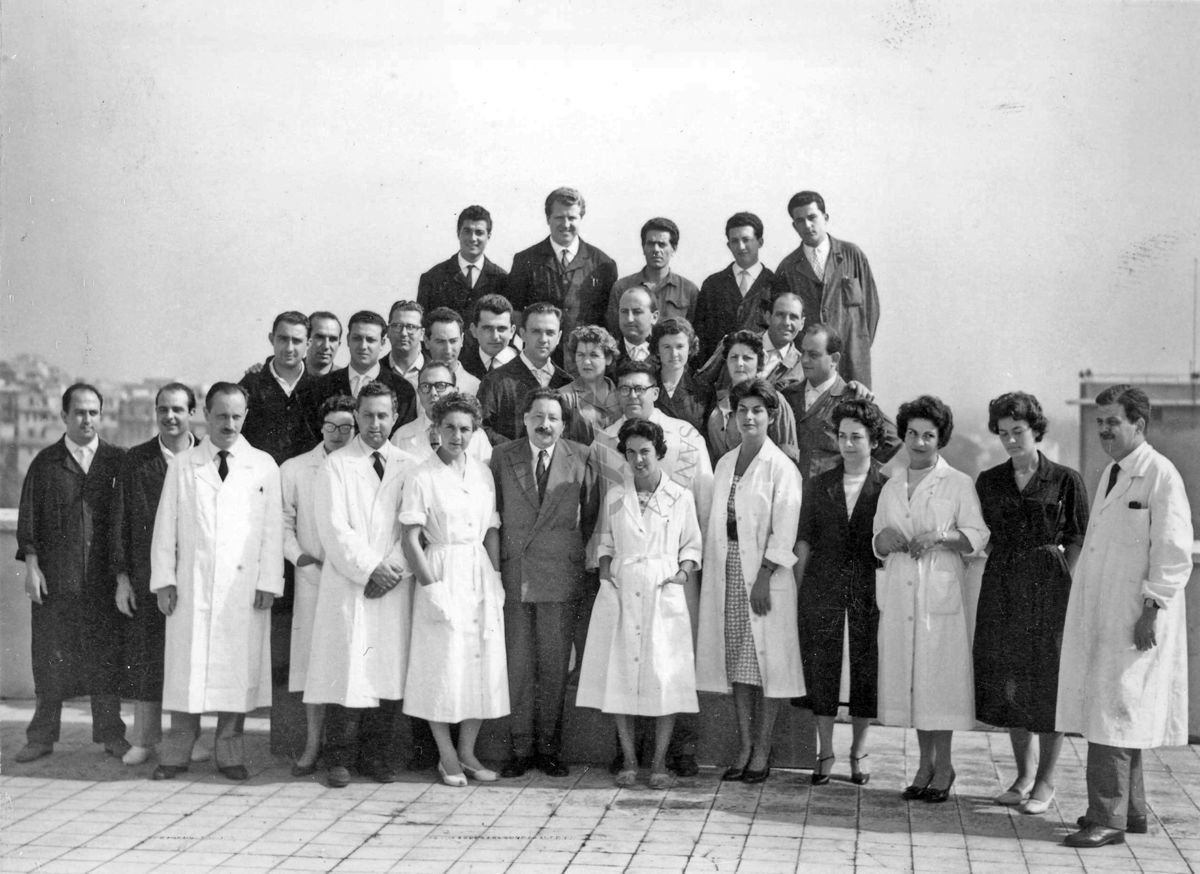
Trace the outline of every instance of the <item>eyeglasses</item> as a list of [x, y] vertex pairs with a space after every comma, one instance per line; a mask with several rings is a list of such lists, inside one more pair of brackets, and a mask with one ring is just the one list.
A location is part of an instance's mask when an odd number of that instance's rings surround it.
[[430, 383], [419, 383], [418, 390], [423, 394], [429, 394], [433, 391], [444, 392], [454, 388], [455, 384], [450, 382], [441, 381]]
[[636, 396], [640, 397], [655, 386], [633, 385], [622, 385], [617, 388], [617, 392], [624, 397]]
[[398, 332], [409, 333], [414, 333], [419, 332], [423, 327], [419, 324], [416, 325], [398, 322], [389, 322], [389, 328]]
[[322, 431], [329, 434], [338, 433], [342, 435], [348, 435], [353, 433], [355, 426], [352, 424], [345, 424], [339, 425], [327, 422], [322, 425]]

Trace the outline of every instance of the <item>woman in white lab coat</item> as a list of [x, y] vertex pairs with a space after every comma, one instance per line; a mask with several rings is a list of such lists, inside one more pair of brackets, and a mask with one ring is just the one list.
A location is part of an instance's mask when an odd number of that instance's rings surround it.
[[877, 585], [877, 600], [880, 608], [879, 639], [878, 719], [884, 724], [916, 727], [921, 760], [912, 783], [903, 791], [903, 798], [938, 803], [946, 801], [955, 778], [951, 752], [953, 730], [974, 727], [974, 691], [968, 614], [966, 608], [964, 555], [982, 550], [989, 537], [972, 479], [947, 464], [939, 452], [949, 441], [953, 427], [952, 411], [939, 398], [925, 395], [901, 406], [896, 421], [910, 460], [907, 469], [888, 480], [881, 491], [873, 527], [875, 553], [884, 563], [882, 579]]
[[[510, 713], [503, 615], [504, 592], [499, 574], [499, 518], [496, 510], [494, 482], [490, 470], [466, 452], [483, 414], [474, 396], [455, 393], [434, 404], [432, 417], [441, 438], [436, 454], [417, 467], [406, 484], [399, 517], [403, 527], [403, 550], [419, 585], [414, 594], [412, 634], [403, 713], [428, 720], [441, 757], [437, 768], [445, 785], [465, 787], [469, 777], [485, 783], [499, 779], [496, 772], [483, 766], [475, 756], [474, 746], [483, 719], [497, 718]], [[451, 739], [450, 727], [459, 723], [457, 750]]]
[[626, 420], [618, 435], [618, 449], [632, 468], [633, 483], [610, 488], [600, 522], [599, 557], [600, 589], [592, 612], [576, 704], [614, 714], [624, 762], [616, 780], [617, 786], [632, 786], [636, 781], [638, 762], [631, 716], [656, 716], [655, 744], [649, 786], [655, 789], [668, 789], [671, 777], [665, 759], [677, 712], [698, 712], [691, 624], [683, 585], [694, 582], [702, 555], [701, 535], [692, 493], [665, 477], [659, 465], [667, 450], [661, 426], [644, 419]]
[[777, 392], [764, 380], [756, 378], [737, 384], [729, 394], [742, 441], [719, 460], [714, 477], [714, 499], [704, 549], [705, 578], [702, 584], [697, 653], [697, 685], [699, 690], [734, 694], [740, 741], [738, 757], [724, 775], [724, 779], [755, 783], [767, 780], [774, 724], [780, 701], [804, 695], [797, 622], [797, 596], [792, 571], [803, 487], [797, 467], [767, 436], [781, 403]]

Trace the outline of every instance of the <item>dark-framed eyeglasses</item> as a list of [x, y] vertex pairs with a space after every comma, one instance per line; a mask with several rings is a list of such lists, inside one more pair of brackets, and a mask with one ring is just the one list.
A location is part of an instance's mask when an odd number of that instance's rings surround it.
[[449, 382], [439, 381], [430, 383], [426, 382], [419, 383], [418, 390], [423, 394], [429, 394], [435, 390], [440, 393], [454, 388], [456, 384]]
[[329, 422], [325, 422], [322, 426], [322, 431], [328, 434], [338, 433], [342, 435], [348, 435], [354, 432], [355, 424], [342, 424], [340, 425]]

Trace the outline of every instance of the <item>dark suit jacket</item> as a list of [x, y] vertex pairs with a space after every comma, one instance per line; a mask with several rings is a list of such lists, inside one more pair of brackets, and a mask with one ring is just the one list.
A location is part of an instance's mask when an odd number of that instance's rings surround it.
[[[483, 424], [485, 430], [494, 447], [525, 435], [522, 409], [524, 396], [531, 390], [541, 386], [538, 381], [519, 356], [489, 372], [481, 382], [478, 398], [483, 410]], [[572, 377], [555, 364], [555, 372], [549, 384], [550, 388], [559, 389], [571, 383]]]
[[251, 445], [270, 454], [277, 465], [314, 448], [320, 441], [319, 425], [311, 407], [312, 384], [323, 377], [313, 377], [306, 369], [289, 397], [272, 374], [269, 359], [257, 373], [247, 373], [238, 381], [249, 394], [248, 408], [241, 433]]
[[716, 349], [721, 339], [729, 332], [744, 329], [760, 333], [766, 330], [768, 319], [767, 308], [776, 274], [764, 267], [744, 298], [740, 294], [733, 272], [734, 264], [706, 278], [702, 284], [696, 307], [694, 327], [700, 344], [699, 355], [701, 361], [707, 361]]
[[871, 270], [865, 255], [856, 245], [830, 237], [831, 244], [823, 281], [818, 280], [800, 246], [779, 263], [774, 283], [774, 293], [787, 289], [797, 294], [803, 303], [805, 324], [824, 323], [840, 335], [843, 345], [838, 371], [846, 381], [856, 380], [871, 386], [871, 348], [879, 317], [879, 298]]
[[[417, 416], [417, 405], [416, 392], [408, 381], [394, 373], [385, 360], [380, 362], [380, 368], [377, 381], [390, 386], [397, 396], [397, 417], [392, 433], [401, 426], [415, 420]], [[351, 396], [349, 368], [345, 367], [334, 371], [316, 380], [308, 394], [308, 401], [311, 412], [311, 418], [318, 429], [320, 425], [318, 419], [320, 406], [326, 398], [337, 395]]]
[[490, 463], [496, 487], [496, 502], [501, 521], [501, 574], [507, 597], [522, 602], [563, 602], [581, 597], [588, 589], [589, 576], [585, 570], [585, 546], [594, 529], [599, 503], [596, 469], [589, 461], [588, 448], [568, 440], [559, 440], [550, 462], [545, 499], [539, 501], [530, 445], [525, 438], [496, 447]]
[[[840, 401], [854, 397], [847, 390], [846, 381], [839, 375], [829, 390], [817, 399], [811, 408], [805, 409], [804, 399], [806, 382], [791, 383], [779, 390], [795, 414], [798, 440], [799, 468], [802, 476], [806, 481], [838, 465], [841, 459], [832, 422], [832, 412]], [[902, 445], [892, 421], [885, 416], [885, 437], [871, 455], [882, 465], [892, 458]]]
[[[577, 326], [589, 324], [604, 325], [609, 293], [618, 276], [615, 262], [601, 250], [581, 240], [576, 256], [564, 272], [555, 258], [551, 242], [548, 238], [515, 255], [507, 284], [509, 298], [518, 314], [529, 304], [541, 301], [550, 302], [564, 311], [562, 329], [564, 337]], [[566, 344], [560, 344], [559, 354]]]
[[685, 370], [676, 389], [674, 397], [669, 397], [659, 381], [659, 395], [655, 405], [664, 415], [686, 421], [698, 430], [701, 434], [705, 434], [705, 420], [707, 411], [711, 409], [714, 402], [714, 393], [712, 387], [698, 380], [690, 370]]
[[447, 307], [459, 313], [467, 326], [473, 322], [475, 301], [488, 294], [505, 294], [507, 272], [485, 257], [484, 262], [473, 288], [468, 288], [465, 279], [459, 269], [457, 253], [447, 260], [436, 265], [419, 277], [417, 299], [427, 313], [436, 307]]
[[464, 344], [458, 360], [467, 372], [481, 380], [488, 374], [480, 355], [478, 343], [468, 334], [469, 341], [464, 338]]
[[874, 602], [875, 569], [881, 565], [872, 551], [873, 523], [880, 492], [887, 478], [882, 474], [880, 463], [873, 461], [851, 515], [847, 517], [843, 479], [844, 467], [840, 461], [805, 484], [797, 540], [809, 543], [810, 553], [801, 588], [802, 602], [815, 612], [824, 609], [842, 611], [850, 597], [866, 598], [869, 604]]

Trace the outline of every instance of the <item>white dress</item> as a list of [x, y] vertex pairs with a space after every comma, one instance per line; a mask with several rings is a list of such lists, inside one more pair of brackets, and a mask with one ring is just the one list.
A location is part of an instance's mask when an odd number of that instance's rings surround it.
[[507, 715], [510, 710], [503, 615], [504, 592], [499, 572], [494, 569], [482, 543], [487, 530], [500, 527], [491, 470], [469, 456], [462, 475], [435, 455], [418, 466], [406, 484], [399, 517], [401, 524], [422, 526], [426, 541], [425, 555], [436, 584], [415, 587], [410, 655], [403, 712], [410, 715], [436, 722], [456, 723], [468, 719], [489, 719]]
[[692, 494], [663, 475], [643, 514], [636, 492], [630, 485], [609, 489], [601, 522], [599, 556], [612, 556], [612, 572], [617, 584], [602, 583], [593, 608], [580, 676], [576, 706], [596, 708], [608, 713], [653, 716], [698, 711], [691, 626], [683, 585], [661, 583], [676, 574], [682, 561], [701, 562], [702, 554], [701, 536]]
[[[968, 730], [974, 727], [974, 688], [965, 563], [962, 554], [937, 548], [915, 561], [905, 552], [894, 552], [883, 558], [884, 567], [877, 576], [876, 599], [881, 612], [878, 630], [879, 649], [878, 718], [885, 725], [909, 726], [923, 730]], [[927, 532], [963, 532], [976, 554], [986, 546], [989, 536], [972, 479], [940, 458], [908, 498], [907, 475], [902, 472], [888, 480], [881, 491], [873, 526], [874, 536], [889, 526], [908, 539]]]

